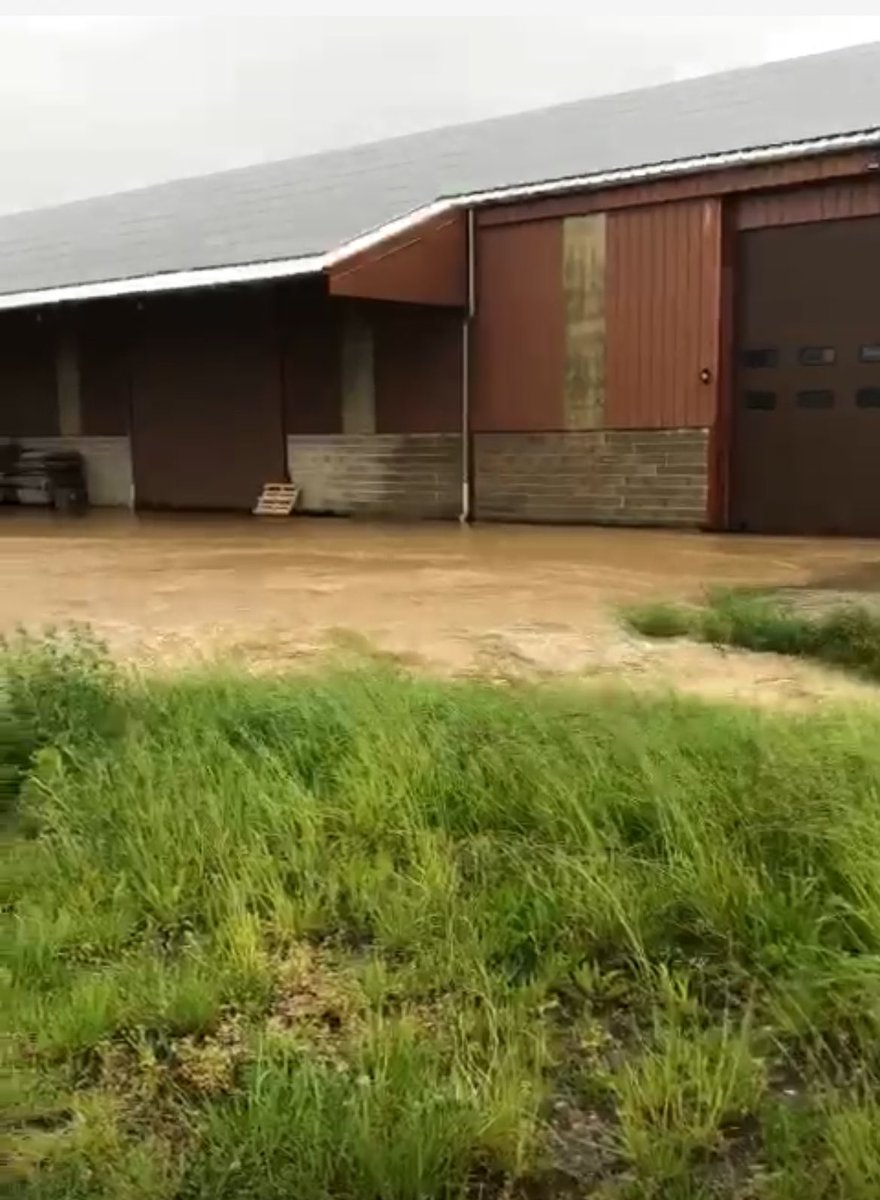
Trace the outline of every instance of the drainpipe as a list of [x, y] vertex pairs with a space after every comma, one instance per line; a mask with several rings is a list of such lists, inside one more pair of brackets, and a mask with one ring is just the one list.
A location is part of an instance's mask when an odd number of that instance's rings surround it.
[[461, 429], [461, 450], [462, 484], [460, 522], [467, 525], [471, 518], [471, 473], [472, 469], [470, 435], [470, 370], [471, 324], [475, 309], [475, 271], [474, 210], [470, 207], [466, 213], [466, 281], [467, 292], [466, 309], [462, 325]]

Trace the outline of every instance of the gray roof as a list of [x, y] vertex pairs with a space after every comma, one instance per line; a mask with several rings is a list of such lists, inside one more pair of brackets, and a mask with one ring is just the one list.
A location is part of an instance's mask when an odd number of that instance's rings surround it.
[[0, 294], [203, 268], [229, 266], [324, 253], [440, 197], [510, 185], [550, 180], [864, 130], [880, 124], [880, 42], [854, 48], [406, 136], [345, 149], [172, 182], [133, 191], [0, 218]]

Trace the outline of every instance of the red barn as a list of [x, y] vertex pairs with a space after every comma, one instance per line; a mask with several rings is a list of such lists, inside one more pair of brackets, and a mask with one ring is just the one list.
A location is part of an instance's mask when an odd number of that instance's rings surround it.
[[681, 525], [770, 532], [879, 534], [880, 517], [880, 44], [587, 101], [0, 218], [0, 441], [78, 448], [86, 458], [92, 502], [172, 509], [250, 509], [265, 481], [293, 477], [305, 511], [516, 521]]

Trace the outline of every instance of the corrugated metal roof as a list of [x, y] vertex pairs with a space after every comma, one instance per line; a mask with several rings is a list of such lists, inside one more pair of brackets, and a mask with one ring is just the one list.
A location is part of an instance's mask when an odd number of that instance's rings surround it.
[[320, 256], [439, 198], [695, 158], [717, 153], [784, 144], [875, 127], [880, 123], [880, 42], [866, 46], [767, 65], [363, 145], [357, 147], [209, 175], [0, 218], [0, 295], [153, 275]]

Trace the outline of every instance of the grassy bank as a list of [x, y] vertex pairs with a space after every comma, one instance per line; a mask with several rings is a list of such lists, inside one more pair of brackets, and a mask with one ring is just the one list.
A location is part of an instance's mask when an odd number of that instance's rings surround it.
[[143, 680], [121, 675], [88, 648], [18, 646], [2, 658], [4, 822], [4, 1174], [15, 1196], [40, 1198], [383, 1200], [485, 1196], [775, 1200], [866, 1199], [880, 1195], [880, 721], [871, 714], [785, 719], [667, 700], [415, 681], [388, 674], [259, 679], [219, 675]]
[[839, 606], [817, 612], [800, 611], [790, 599], [746, 592], [717, 592], [710, 595], [704, 604], [699, 606], [660, 602], [633, 607], [626, 611], [625, 618], [630, 627], [648, 637], [659, 638], [687, 637], [718, 645], [727, 645], [759, 652], [771, 652], [805, 658], [842, 668], [875, 680], [880, 680], [880, 613], [857, 605]]

